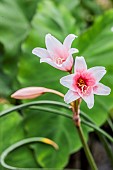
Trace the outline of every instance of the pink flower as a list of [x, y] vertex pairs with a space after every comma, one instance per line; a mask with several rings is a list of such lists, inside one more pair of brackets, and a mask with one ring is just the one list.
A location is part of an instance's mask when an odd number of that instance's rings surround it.
[[48, 92], [56, 94], [62, 97], [64, 97], [64, 94], [63, 94], [58, 91], [51, 89], [50, 89], [43, 87], [26, 87], [28, 88], [23, 88], [18, 90], [13, 94], [11, 96], [12, 98], [19, 99], [31, 99], [41, 96], [43, 94]]
[[82, 98], [87, 104], [88, 108], [92, 108], [94, 104], [94, 94], [101, 95], [109, 95], [111, 90], [110, 88], [98, 82], [102, 79], [101, 78], [106, 74], [106, 71], [104, 67], [99, 66], [93, 67], [89, 69], [87, 69], [87, 66], [84, 57], [76, 57], [75, 62], [74, 69], [75, 73], [64, 77], [60, 79], [60, 83], [64, 86], [68, 87], [69, 89], [64, 98], [65, 102], [67, 103], [71, 103], [71, 102], [76, 100], [80, 98]]
[[40, 48], [38, 47], [33, 49], [32, 53], [39, 57], [40, 57], [40, 62], [45, 62], [58, 69], [65, 71], [71, 71], [73, 64], [73, 59], [72, 55], [73, 53], [77, 53], [79, 51], [75, 48], [71, 48], [71, 45], [73, 41], [77, 36], [76, 36], [73, 34], [69, 34], [65, 39], [63, 43], [63, 44], [50, 34], [47, 34], [45, 38], [46, 47], [47, 49]]

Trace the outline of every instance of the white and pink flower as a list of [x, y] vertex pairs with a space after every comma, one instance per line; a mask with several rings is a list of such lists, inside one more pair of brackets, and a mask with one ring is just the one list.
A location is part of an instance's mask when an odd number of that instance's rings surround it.
[[71, 102], [76, 100], [80, 98], [82, 98], [87, 104], [88, 108], [92, 108], [94, 104], [94, 94], [101, 95], [109, 95], [111, 90], [110, 88], [106, 86], [99, 82], [101, 79], [106, 73], [105, 67], [99, 66], [93, 67], [89, 69], [87, 69], [87, 66], [84, 57], [76, 57], [75, 61], [74, 70], [75, 73], [73, 74], [71, 74], [60, 79], [60, 83], [64, 86], [65, 86], [69, 89], [64, 98], [64, 99], [66, 103], [71, 103]]
[[72, 68], [73, 64], [73, 59], [72, 55], [73, 53], [77, 53], [79, 51], [75, 48], [71, 48], [71, 45], [73, 41], [77, 36], [76, 36], [73, 34], [69, 34], [65, 39], [63, 43], [63, 44], [58, 40], [50, 34], [47, 34], [45, 38], [46, 48], [48, 49], [40, 48], [38, 47], [33, 49], [32, 52], [34, 54], [39, 57], [40, 57], [40, 62], [45, 62], [56, 68], [64, 71], [68, 71], [70, 72]]

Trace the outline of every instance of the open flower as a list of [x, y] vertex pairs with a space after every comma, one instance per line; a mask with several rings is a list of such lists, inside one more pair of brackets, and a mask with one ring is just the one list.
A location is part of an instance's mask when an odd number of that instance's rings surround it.
[[71, 103], [71, 102], [76, 100], [80, 98], [82, 98], [87, 104], [88, 108], [92, 108], [94, 104], [94, 94], [101, 95], [109, 95], [111, 90], [110, 88], [106, 86], [99, 82], [101, 79], [106, 73], [105, 67], [99, 66], [93, 67], [89, 69], [87, 69], [87, 66], [84, 57], [76, 57], [75, 62], [74, 71], [75, 73], [64, 77], [60, 79], [60, 83], [64, 86], [68, 87], [69, 89], [64, 98], [65, 102], [67, 103]]
[[65, 39], [63, 43], [63, 44], [50, 34], [47, 34], [45, 38], [46, 48], [48, 49], [40, 48], [38, 47], [33, 49], [32, 53], [39, 57], [40, 57], [40, 62], [45, 62], [56, 68], [64, 71], [68, 71], [70, 72], [72, 68], [73, 64], [73, 59], [72, 55], [73, 53], [77, 53], [79, 51], [75, 48], [71, 48], [71, 45], [73, 41], [77, 36], [76, 36], [73, 34], [69, 34]]

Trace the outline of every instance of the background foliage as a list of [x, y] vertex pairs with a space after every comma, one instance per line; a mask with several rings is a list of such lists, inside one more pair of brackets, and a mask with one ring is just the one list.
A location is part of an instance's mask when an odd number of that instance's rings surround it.
[[[73, 46], [79, 49], [79, 56], [82, 55], [85, 57], [89, 67], [97, 65], [101, 65], [106, 67], [107, 73], [102, 82], [113, 89], [113, 8], [112, 10], [113, 5], [112, 1], [108, 1], [90, 0], [85, 1], [81, 0], [53, 0], [1, 0], [0, 3], [0, 77], [0, 104], [1, 102], [0, 111], [5, 110], [24, 101], [16, 101], [11, 99], [10, 96], [13, 92], [20, 88], [30, 86], [42, 86], [55, 89], [65, 93], [67, 89], [60, 85], [59, 80], [62, 76], [66, 75], [67, 73], [58, 70], [44, 63], [40, 64], [39, 62], [39, 58], [35, 57], [31, 52], [34, 47], [45, 47], [44, 37], [46, 33], [51, 33], [61, 41], [70, 33], [73, 33], [79, 37], [74, 41]], [[69, 156], [81, 148], [81, 144], [73, 124], [72, 121], [62, 117], [41, 111], [28, 109], [20, 112], [15, 112], [0, 119], [0, 152], [15, 142], [27, 137], [36, 136], [40, 136], [47, 137], [55, 141], [59, 146], [59, 151], [56, 151], [52, 148], [43, 144], [33, 145], [29, 147], [24, 147], [21, 149], [14, 152], [8, 157], [7, 162], [12, 165], [20, 167], [28, 167], [63, 168], [68, 164]], [[82, 104], [81, 109], [93, 119], [98, 126], [101, 126], [107, 119], [112, 112], [113, 104], [113, 90], [110, 95], [106, 97], [96, 96], [95, 99], [95, 105], [93, 109], [88, 110], [84, 101]], [[39, 99], [45, 99], [63, 101], [63, 100], [53, 95], [47, 94]], [[88, 132], [92, 130], [86, 126], [83, 127], [86, 139], [88, 139]], [[58, 109], [67, 113], [67, 110], [60, 108], [56, 108]]]

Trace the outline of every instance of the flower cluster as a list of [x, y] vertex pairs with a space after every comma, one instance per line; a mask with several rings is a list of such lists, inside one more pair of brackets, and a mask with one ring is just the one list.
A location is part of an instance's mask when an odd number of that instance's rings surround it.
[[[61, 84], [69, 89], [65, 96], [64, 95], [64, 99], [66, 103], [70, 103], [80, 98], [82, 98], [87, 104], [88, 108], [92, 108], [94, 104], [94, 94], [101, 95], [109, 95], [111, 90], [110, 88], [106, 86], [99, 82], [106, 73], [105, 67], [99, 66], [93, 67], [89, 69], [87, 69], [87, 65], [83, 56], [80, 57], [76, 57], [74, 67], [74, 73], [61, 78], [60, 81]], [[45, 62], [58, 69], [71, 73], [74, 61], [72, 55], [73, 53], [77, 53], [79, 51], [75, 48], [71, 48], [71, 45], [74, 39], [78, 37], [73, 34], [69, 34], [65, 39], [63, 43], [63, 44], [50, 34], [47, 34], [45, 38], [46, 47], [47, 49], [40, 48], [38, 47], [33, 49], [32, 53], [39, 57], [40, 57], [40, 62]]]
[[[11, 97], [18, 99], [31, 99], [39, 96], [43, 94], [48, 92], [56, 94], [62, 97], [64, 97], [64, 101], [67, 103], [70, 103], [77, 100], [78, 99], [83, 99], [87, 104], [88, 108], [92, 108], [94, 104], [94, 94], [101, 95], [109, 95], [111, 90], [110, 88], [106, 86], [99, 82], [106, 73], [105, 67], [99, 66], [93, 67], [89, 69], [88, 70], [87, 65], [83, 56], [77, 57], [79, 56], [76, 56], [75, 61], [75, 63], [72, 55], [74, 53], [80, 52], [75, 48], [71, 48], [71, 45], [73, 41], [77, 36], [73, 34], [69, 34], [65, 39], [63, 43], [63, 44], [58, 40], [50, 34], [47, 34], [45, 38], [46, 49], [37, 47], [33, 49], [32, 53], [39, 57], [40, 57], [40, 62], [45, 62], [56, 68], [70, 73], [70, 75], [65, 76], [60, 79], [61, 84], [69, 89], [65, 96], [61, 93], [55, 90], [46, 88], [44, 87], [31, 87], [23, 88], [15, 92]], [[72, 71], [74, 65], [74, 72], [72, 75]]]

